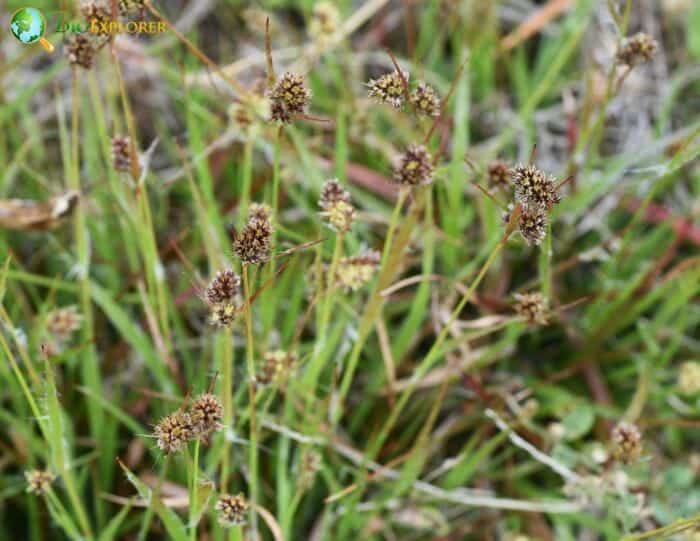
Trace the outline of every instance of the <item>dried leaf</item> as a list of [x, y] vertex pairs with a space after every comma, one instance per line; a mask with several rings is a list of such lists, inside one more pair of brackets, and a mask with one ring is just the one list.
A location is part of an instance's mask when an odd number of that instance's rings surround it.
[[31, 230], [49, 230], [55, 228], [61, 224], [62, 220], [72, 213], [79, 200], [80, 194], [76, 191], [69, 191], [61, 195], [53, 197], [46, 201], [42, 201], [22, 199], [14, 199], [0, 200], [0, 228], [24, 231]]

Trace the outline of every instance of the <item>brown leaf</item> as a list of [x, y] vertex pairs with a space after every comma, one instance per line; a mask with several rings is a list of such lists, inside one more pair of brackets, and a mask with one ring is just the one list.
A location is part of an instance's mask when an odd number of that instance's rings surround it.
[[61, 195], [53, 197], [46, 201], [42, 201], [22, 199], [14, 199], [0, 200], [0, 228], [24, 231], [29, 230], [50, 230], [60, 225], [64, 218], [70, 215], [79, 201], [80, 194], [76, 191], [69, 191]]

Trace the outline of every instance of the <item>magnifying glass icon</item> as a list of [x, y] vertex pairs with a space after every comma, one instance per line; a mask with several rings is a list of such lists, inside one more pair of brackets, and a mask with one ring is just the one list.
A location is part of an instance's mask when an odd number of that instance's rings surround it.
[[46, 51], [50, 53], [54, 51], [54, 46], [44, 36], [47, 26], [45, 17], [41, 11], [32, 7], [26, 7], [18, 10], [13, 14], [10, 23], [10, 28], [13, 35], [23, 44], [30, 44], [38, 42]]

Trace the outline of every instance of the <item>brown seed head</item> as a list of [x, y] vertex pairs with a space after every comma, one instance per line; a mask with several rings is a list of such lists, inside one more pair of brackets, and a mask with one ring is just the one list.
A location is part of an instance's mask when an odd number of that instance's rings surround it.
[[64, 43], [65, 52], [70, 64], [74, 66], [79, 66], [87, 70], [92, 69], [96, 55], [98, 51], [98, 43], [92, 34], [80, 33], [70, 33]]
[[489, 184], [498, 188], [504, 188], [510, 185], [511, 171], [509, 166], [504, 162], [499, 160], [495, 160], [488, 165], [488, 176]]
[[238, 312], [238, 303], [231, 301], [227, 301], [219, 303], [210, 306], [210, 323], [216, 327], [227, 328], [231, 326], [235, 320]]
[[249, 505], [243, 494], [234, 495], [224, 494], [219, 497], [214, 509], [219, 513], [218, 521], [222, 526], [227, 527], [244, 524], [246, 521]]
[[206, 438], [212, 433], [221, 430], [222, 426], [221, 422], [223, 419], [223, 406], [220, 400], [214, 395], [209, 393], [205, 393], [196, 398], [191, 405], [189, 413], [192, 421], [195, 434], [201, 438]]
[[633, 36], [624, 39], [621, 44], [616, 54], [617, 61], [622, 64], [631, 67], [644, 62], [651, 60], [656, 53], [658, 48], [658, 43], [652, 37], [647, 34], [640, 32]]
[[[398, 71], [394, 70], [393, 72], [383, 75], [377, 79], [371, 79], [367, 85], [369, 89], [368, 92], [369, 97], [380, 103], [387, 103], [396, 109], [400, 109], [403, 105], [405, 100], [405, 93], [401, 77]], [[406, 71], [402, 71], [403, 78], [408, 85], [409, 73]]]
[[340, 260], [336, 274], [336, 281], [346, 290], [356, 290], [360, 288], [372, 278], [381, 261], [381, 257], [380, 253], [374, 250], [367, 250], [358, 255], [350, 257], [345, 257]]
[[546, 325], [548, 322], [548, 300], [540, 293], [531, 293], [527, 294], [515, 294], [516, 303], [514, 307], [517, 314], [531, 325]]
[[634, 461], [640, 457], [642, 450], [642, 444], [641, 433], [636, 425], [622, 421], [615, 426], [612, 432], [611, 437], [613, 449], [613, 454], [616, 459], [626, 464]]
[[337, 179], [329, 179], [324, 185], [319, 204], [322, 210], [321, 216], [327, 219], [332, 228], [336, 231], [342, 233], [349, 231], [355, 216], [355, 210], [351, 203], [351, 198], [349, 192], [343, 189]]
[[425, 146], [412, 144], [408, 146], [405, 152], [397, 158], [393, 172], [393, 180], [398, 183], [405, 186], [414, 186], [431, 183], [433, 179], [433, 171], [432, 158]]
[[204, 294], [206, 302], [212, 305], [234, 301], [239, 293], [241, 280], [239, 276], [231, 269], [227, 269], [217, 272], [216, 276], [210, 283], [206, 289]]
[[272, 208], [268, 205], [264, 203], [260, 203], [252, 202], [249, 207], [248, 214], [248, 220], [249, 222], [254, 220], [271, 221], [272, 217]]
[[35, 470], [24, 472], [25, 478], [27, 482], [27, 492], [42, 495], [46, 493], [55, 479], [55, 475], [49, 471]]
[[125, 16], [131, 13], [141, 11], [145, 9], [145, 0], [119, 0], [119, 11], [122, 16]]
[[112, 151], [113, 165], [114, 169], [118, 171], [127, 172], [131, 170], [132, 157], [131, 150], [132, 152], [130, 136], [115, 136], [112, 140]]
[[166, 453], [178, 452], [195, 434], [193, 422], [191, 416], [187, 413], [178, 410], [161, 419], [154, 429], [154, 434], [157, 439], [157, 446]]
[[322, 459], [321, 455], [312, 449], [308, 449], [303, 454], [301, 458], [299, 469], [298, 485], [301, 491], [305, 491], [309, 489], [313, 483], [315, 477], [317, 473], [321, 468], [322, 464]]
[[519, 231], [526, 243], [530, 245], [539, 245], [545, 237], [547, 231], [548, 217], [546, 211], [540, 208], [530, 208], [528, 207], [523, 209], [520, 215], [518, 223]]
[[311, 92], [306, 86], [303, 76], [289, 72], [281, 76], [269, 92], [271, 116], [271, 120], [285, 123], [289, 123], [297, 116], [305, 114], [311, 99]]
[[515, 167], [512, 171], [512, 180], [515, 187], [515, 199], [525, 207], [532, 207], [550, 210], [554, 204], [558, 203], [560, 200], [554, 178], [546, 174], [533, 165], [520, 165]]
[[73, 333], [80, 329], [83, 320], [82, 316], [75, 305], [72, 305], [51, 311], [47, 316], [46, 321], [46, 330], [62, 343], [68, 341]]
[[255, 382], [260, 385], [268, 385], [283, 382], [288, 376], [290, 372], [296, 363], [297, 357], [295, 353], [282, 350], [277, 350], [266, 353], [260, 368], [255, 375]]
[[437, 117], [440, 112], [440, 99], [435, 91], [432, 87], [421, 81], [412, 92], [410, 95], [410, 102], [418, 113], [427, 116]]
[[260, 264], [269, 260], [270, 256], [273, 227], [268, 212], [261, 206], [251, 207], [251, 214], [247, 223], [234, 241], [233, 246], [234, 253], [246, 264]]

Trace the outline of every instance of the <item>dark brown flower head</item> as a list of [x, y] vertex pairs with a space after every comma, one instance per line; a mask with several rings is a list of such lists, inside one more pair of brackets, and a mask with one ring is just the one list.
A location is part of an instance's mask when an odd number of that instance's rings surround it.
[[432, 87], [421, 81], [411, 93], [410, 96], [410, 102], [418, 113], [427, 116], [437, 117], [440, 112], [440, 99], [435, 91]]
[[621, 44], [616, 54], [617, 61], [630, 67], [651, 60], [657, 51], [658, 47], [658, 43], [652, 37], [647, 34], [640, 32], [633, 36], [624, 39]]
[[[381, 103], [387, 103], [396, 109], [400, 109], [403, 105], [405, 101], [405, 92], [401, 76], [398, 71], [394, 70], [393, 72], [385, 74], [377, 79], [371, 79], [367, 85], [369, 89], [368, 92], [369, 97]], [[404, 81], [408, 84], [409, 76], [408, 72], [402, 71]]]
[[297, 357], [295, 353], [282, 350], [266, 352], [260, 368], [255, 375], [255, 382], [260, 385], [269, 385], [275, 383], [281, 383], [288, 377], [290, 372], [296, 363]]
[[412, 144], [408, 146], [405, 152], [398, 157], [394, 166], [393, 175], [393, 180], [398, 183], [405, 186], [414, 186], [432, 183], [434, 167], [433, 169], [432, 158], [425, 146]]
[[193, 422], [191, 416], [187, 413], [178, 410], [161, 419], [154, 429], [154, 434], [157, 439], [157, 446], [167, 454], [179, 451], [195, 434]]
[[79, 66], [87, 70], [91, 69], [94, 65], [94, 61], [98, 51], [98, 43], [92, 34], [86, 33], [70, 33], [64, 43], [65, 52], [70, 64], [74, 66]]
[[521, 212], [518, 223], [519, 231], [526, 243], [530, 245], [539, 245], [545, 237], [547, 232], [548, 216], [545, 210], [540, 208], [533, 208], [525, 207]]
[[233, 301], [227, 301], [219, 303], [210, 306], [210, 323], [216, 327], [225, 328], [230, 327], [233, 323], [238, 313], [238, 304]]
[[641, 434], [637, 426], [623, 421], [617, 424], [612, 431], [611, 437], [614, 457], [618, 460], [626, 464], [634, 461], [640, 457], [642, 450], [642, 439]]
[[358, 255], [350, 257], [345, 257], [340, 260], [336, 274], [336, 281], [346, 290], [357, 290], [367, 283], [373, 276], [381, 261], [381, 254], [374, 250], [366, 250]]
[[260, 212], [265, 208], [261, 206], [251, 207], [251, 215], [247, 223], [242, 230], [236, 237], [233, 244], [234, 253], [241, 259], [244, 264], [260, 264], [269, 260], [270, 256], [273, 227], [267, 211]]
[[530, 207], [541, 208], [549, 210], [560, 200], [554, 178], [543, 172], [533, 165], [521, 165], [515, 167], [512, 171], [512, 180], [515, 187], [515, 199], [525, 207]]
[[281, 76], [269, 92], [271, 116], [272, 120], [284, 123], [289, 123], [297, 116], [305, 114], [311, 99], [311, 92], [307, 87], [302, 75], [288, 72]]
[[46, 493], [55, 479], [55, 475], [49, 471], [35, 470], [30, 471], [25, 471], [25, 478], [27, 482], [27, 492], [42, 495]]
[[98, 0], [88, 0], [83, 2], [80, 9], [82, 14], [90, 27], [89, 31], [94, 41], [95, 46], [98, 50], [108, 43], [111, 37], [110, 32], [102, 29], [108, 27], [109, 23], [113, 21], [112, 12], [110, 3], [105, 2]]
[[499, 160], [495, 160], [488, 165], [488, 176], [489, 184], [498, 188], [504, 188], [510, 185], [511, 171], [510, 167], [504, 162]]
[[218, 431], [222, 428], [223, 412], [223, 406], [220, 400], [213, 394], [207, 393], [201, 395], [194, 400], [190, 408], [189, 414], [193, 423], [194, 433], [201, 438], [206, 438], [212, 433]]
[[227, 527], [244, 524], [246, 522], [249, 505], [243, 494], [234, 495], [224, 494], [219, 497], [214, 509], [218, 512], [218, 521], [222, 526]]
[[132, 156], [131, 139], [127, 136], [115, 136], [112, 140], [112, 151], [113, 165], [114, 169], [118, 171], [127, 172], [131, 170]]
[[68, 341], [73, 333], [80, 329], [83, 320], [82, 316], [75, 305], [71, 305], [66, 307], [54, 310], [47, 315], [46, 322], [46, 330], [62, 343]]
[[526, 294], [515, 294], [516, 303], [514, 307], [517, 314], [531, 325], [546, 325], [548, 322], [548, 300], [540, 293], [530, 293]]
[[336, 231], [342, 233], [349, 231], [355, 216], [355, 210], [351, 203], [351, 198], [349, 192], [342, 188], [337, 179], [329, 179], [324, 185], [319, 204], [322, 210], [321, 216], [327, 219], [332, 228]]
[[210, 283], [206, 289], [204, 295], [206, 302], [212, 305], [234, 301], [239, 293], [241, 280], [239, 276], [231, 269], [218, 271], [215, 277]]

